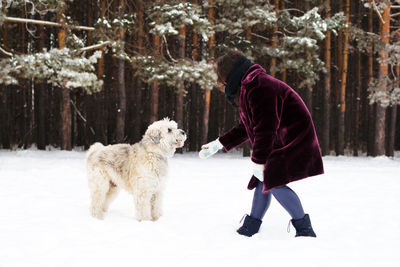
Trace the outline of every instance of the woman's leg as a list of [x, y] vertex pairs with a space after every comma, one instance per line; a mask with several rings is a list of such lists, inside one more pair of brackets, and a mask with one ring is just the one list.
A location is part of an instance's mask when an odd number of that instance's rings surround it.
[[263, 194], [262, 191], [263, 187], [263, 183], [259, 181], [255, 189], [250, 216], [257, 219], [262, 220], [266, 212], [270, 205], [271, 199], [271, 194], [269, 191], [267, 194]]
[[301, 203], [299, 198], [295, 192], [287, 186], [281, 186], [283, 187], [274, 188], [270, 190], [270, 192], [285, 209], [290, 215], [293, 219], [298, 219], [303, 218], [305, 214]]

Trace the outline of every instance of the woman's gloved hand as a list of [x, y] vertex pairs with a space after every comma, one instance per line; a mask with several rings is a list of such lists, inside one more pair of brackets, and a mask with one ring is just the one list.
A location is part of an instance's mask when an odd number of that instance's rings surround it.
[[218, 139], [204, 145], [201, 147], [201, 151], [199, 153], [199, 157], [203, 159], [205, 159], [213, 155], [218, 152], [218, 150], [222, 149], [223, 147], [223, 146]]
[[253, 175], [258, 178], [262, 183], [264, 179], [264, 164], [259, 164], [252, 162], [253, 166], [252, 167], [253, 171]]

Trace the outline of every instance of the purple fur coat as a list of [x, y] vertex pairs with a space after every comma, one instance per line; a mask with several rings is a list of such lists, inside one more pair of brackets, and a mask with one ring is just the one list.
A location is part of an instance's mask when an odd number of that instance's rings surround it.
[[[249, 140], [252, 146], [252, 153], [251, 160], [256, 163], [265, 165], [264, 170], [264, 181], [263, 192], [265, 193], [272, 188], [281, 186], [297, 180], [323, 173], [323, 164], [319, 145], [311, 115], [301, 98], [293, 89], [283, 82], [270, 76], [260, 65], [256, 64], [250, 67], [242, 78], [239, 99], [239, 107], [241, 120], [240, 124], [223, 134], [219, 139], [226, 151], [230, 150]], [[247, 188], [252, 189], [257, 185], [257, 178], [253, 176]]]

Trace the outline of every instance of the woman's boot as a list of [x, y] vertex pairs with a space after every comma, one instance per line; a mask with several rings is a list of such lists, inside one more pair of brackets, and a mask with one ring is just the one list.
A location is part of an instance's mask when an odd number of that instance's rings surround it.
[[258, 232], [260, 228], [262, 221], [258, 219], [252, 217], [248, 215], [246, 215], [243, 225], [237, 230], [238, 233], [242, 235], [250, 237]]
[[296, 230], [296, 237], [301, 236], [305, 236], [316, 237], [315, 231], [314, 233], [310, 220], [310, 219], [308, 214], [305, 214], [303, 218], [299, 219], [292, 219], [291, 221]]

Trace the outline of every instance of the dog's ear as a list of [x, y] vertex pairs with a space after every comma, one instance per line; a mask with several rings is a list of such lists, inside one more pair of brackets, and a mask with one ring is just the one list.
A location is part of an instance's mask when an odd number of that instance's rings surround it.
[[158, 129], [149, 129], [146, 134], [150, 137], [150, 138], [155, 144], [159, 144], [160, 143], [161, 135], [161, 131]]

